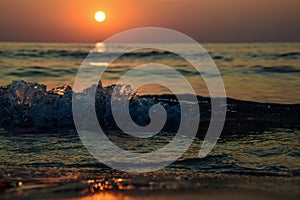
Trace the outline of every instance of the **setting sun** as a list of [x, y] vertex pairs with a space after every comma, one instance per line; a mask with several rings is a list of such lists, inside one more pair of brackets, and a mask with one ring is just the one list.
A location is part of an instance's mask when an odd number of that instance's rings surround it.
[[98, 22], [103, 22], [106, 18], [106, 14], [102, 11], [97, 11], [95, 14], [95, 20]]

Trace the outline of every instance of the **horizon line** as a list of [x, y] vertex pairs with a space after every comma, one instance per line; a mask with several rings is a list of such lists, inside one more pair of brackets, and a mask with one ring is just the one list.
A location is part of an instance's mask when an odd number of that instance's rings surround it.
[[[261, 44], [280, 43], [300, 43], [300, 39], [299, 41], [203, 41], [201, 42], [197, 41], [198, 43], [203, 44], [247, 44], [251, 43], [253, 44], [257, 43], [256, 44], [262, 43]], [[92, 41], [88, 42], [72, 41], [65, 41], [67, 42], [61, 41], [26, 41], [20, 40], [22, 41], [10, 40], [0, 40], [0, 43], [43, 43], [47, 44], [51, 43], [62, 44], [93, 44], [103, 42], [105, 41]], [[187, 42], [183, 42], [179, 41], [177, 42], [145, 42], [148, 43], [159, 43], [172, 44], [176, 44], [176, 43], [180, 44], [189, 43]], [[124, 44], [142, 44], [142, 42], [124, 42]]]

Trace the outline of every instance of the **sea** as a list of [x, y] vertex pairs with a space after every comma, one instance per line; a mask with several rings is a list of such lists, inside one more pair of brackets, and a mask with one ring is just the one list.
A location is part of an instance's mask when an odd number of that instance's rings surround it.
[[[300, 84], [299, 80], [300, 68], [300, 43], [248, 43], [244, 44], [203, 44], [204, 49], [208, 52], [216, 64], [222, 76], [226, 91], [227, 97], [243, 100], [262, 102], [291, 104], [300, 102]], [[72, 86], [79, 68], [88, 54], [95, 50], [101, 52], [105, 51], [105, 44], [101, 43], [91, 44], [31, 43], [0, 43], [0, 64], [1, 74], [0, 85], [5, 85], [11, 83], [12, 81], [21, 79], [29, 81], [35, 81], [47, 85], [48, 89], [66, 84]], [[199, 75], [190, 67], [188, 62], [175, 56], [169, 54], [165, 51], [143, 49], [141, 44], [134, 45], [141, 50], [128, 54], [113, 62], [104, 75], [101, 80], [107, 85], [111, 84], [117, 81], [123, 73], [135, 66], [151, 62], [161, 63], [170, 66], [178, 71], [190, 81], [197, 94], [205, 96], [209, 95], [204, 84]], [[169, 44], [169, 46], [175, 46], [183, 50], [192, 57], [200, 56], [196, 54], [198, 46], [193, 44]], [[112, 55], [124, 51], [128, 48], [128, 45], [117, 45], [108, 53]], [[149, 89], [144, 93], [165, 93], [166, 90], [155, 88]]]
[[[228, 199], [239, 199], [246, 196], [252, 199], [298, 199], [300, 195], [299, 191], [300, 175], [300, 129], [275, 128], [258, 133], [251, 132], [240, 135], [236, 133], [221, 138], [210, 154], [206, 158], [198, 159], [198, 153], [201, 146], [201, 140], [196, 138], [186, 153], [178, 160], [161, 170], [142, 174], [132, 174], [112, 169], [100, 162], [87, 151], [80, 140], [76, 131], [67, 129], [20, 133], [13, 130], [0, 129], [0, 180], [8, 183], [10, 189], [0, 190], [0, 199], [105, 199], [200, 199], [221, 198]], [[293, 104], [300, 104], [300, 43], [215, 43], [202, 45], [214, 61], [223, 79], [227, 97], [239, 100], [264, 103]], [[14, 80], [25, 80], [46, 85], [48, 90], [66, 84], [72, 87], [78, 71], [88, 54], [115, 54], [126, 50], [129, 44], [118, 44], [108, 53], [103, 43], [89, 44], [61, 43], [2, 43], [0, 45], [0, 86], [9, 84]], [[134, 67], [146, 63], [162, 63], [175, 69], [189, 81], [198, 95], [209, 96], [205, 82], [187, 61], [169, 52], [159, 49], [143, 49], [141, 44], [130, 44], [141, 50], [128, 53], [111, 63], [101, 78], [104, 87], [115, 84], [122, 75]], [[142, 152], [146, 148], [166, 145], [169, 141], [168, 134], [162, 134], [160, 138], [153, 140], [149, 143], [139, 145], [136, 150]], [[139, 88], [139, 94], [166, 94], [172, 91], [158, 85]], [[192, 57], [196, 57], [197, 46], [182, 43], [178, 44], [165, 44], [182, 48]], [[167, 77], [173, 74], [163, 74]]]

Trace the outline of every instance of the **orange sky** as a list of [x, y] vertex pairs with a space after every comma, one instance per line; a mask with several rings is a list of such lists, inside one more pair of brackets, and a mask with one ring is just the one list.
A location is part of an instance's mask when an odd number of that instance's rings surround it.
[[[48, 42], [92, 42], [101, 41], [118, 32], [136, 27], [151, 26], [156, 26], [174, 29], [182, 32], [192, 37], [200, 42], [270, 42], [293, 41], [300, 41], [300, 14], [299, 10], [300, 6], [300, 1], [296, 0], [0, 0], [0, 41], [25, 41]], [[94, 19], [94, 13], [98, 10], [106, 11], [107, 19], [104, 23], [97, 23]]]

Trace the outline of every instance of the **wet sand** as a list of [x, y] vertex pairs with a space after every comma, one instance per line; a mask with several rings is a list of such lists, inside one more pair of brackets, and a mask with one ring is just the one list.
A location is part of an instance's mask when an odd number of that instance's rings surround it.
[[207, 175], [177, 174], [175, 173], [166, 175], [158, 173], [154, 176], [146, 175], [130, 175], [126, 178], [108, 178], [85, 180], [76, 180], [63, 182], [58, 179], [43, 179], [39, 184], [37, 180], [34, 182], [25, 182], [14, 187], [1, 192], [1, 199], [58, 199], [91, 200], [105, 199], [114, 200], [133, 200], [140, 199], [144, 200], [177, 199], [265, 199], [299, 199], [300, 195], [299, 189], [300, 179], [296, 178], [268, 177], [243, 176], [235, 175]]

